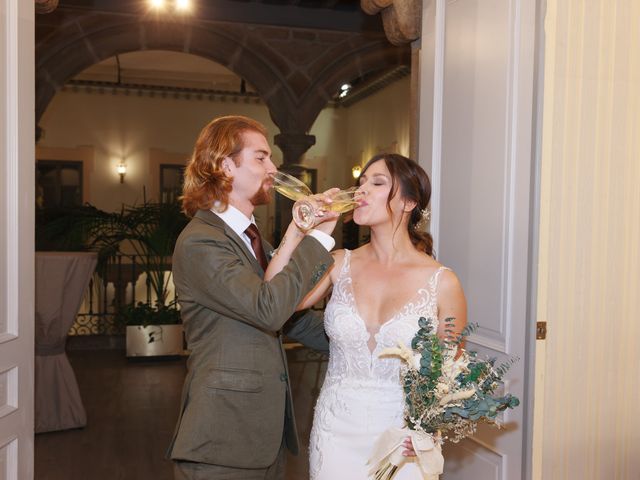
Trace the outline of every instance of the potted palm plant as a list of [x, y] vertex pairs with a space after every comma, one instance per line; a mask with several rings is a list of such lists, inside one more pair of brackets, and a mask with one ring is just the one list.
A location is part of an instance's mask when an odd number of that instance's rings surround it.
[[119, 314], [120, 318], [126, 324], [126, 353], [128, 357], [171, 356], [182, 354], [184, 350], [183, 331], [179, 311], [173, 302], [167, 306], [158, 302], [153, 306], [143, 302], [139, 302], [135, 305], [129, 304], [122, 308]]
[[154, 203], [145, 201], [142, 205], [125, 206], [118, 212], [104, 212], [90, 205], [69, 209], [63, 213], [58, 212], [55, 219], [46, 223], [39, 236], [43, 243], [51, 243], [51, 239], [55, 239], [56, 249], [68, 249], [64, 242], [72, 242], [74, 247], [98, 251], [99, 261], [97, 272], [106, 278], [107, 265], [118, 253], [127, 252], [139, 263], [140, 273], [145, 274], [147, 284], [154, 296], [146, 303], [142, 302], [126, 304], [123, 298], [116, 296], [116, 319], [126, 326], [127, 356], [177, 355], [183, 352], [182, 327], [176, 301], [168, 299], [171, 276], [171, 257], [178, 235], [189, 220], [181, 212], [178, 203]]
[[154, 304], [140, 302], [135, 305], [128, 305], [121, 309], [121, 317], [126, 325], [126, 346], [127, 356], [133, 357], [138, 356], [177, 355], [183, 352], [183, 332], [176, 301], [168, 298], [171, 275], [170, 262], [177, 237], [189, 220], [181, 213], [178, 203], [150, 203], [146, 202], [142, 205], [124, 208], [117, 218], [116, 231], [142, 261], [142, 269], [146, 275], [146, 279], [155, 296]]

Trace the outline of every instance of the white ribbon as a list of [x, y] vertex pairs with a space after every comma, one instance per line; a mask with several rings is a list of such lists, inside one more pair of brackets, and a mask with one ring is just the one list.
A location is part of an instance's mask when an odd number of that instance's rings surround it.
[[377, 471], [389, 464], [399, 466], [408, 459], [402, 455], [404, 448], [403, 443], [406, 437], [410, 437], [417, 457], [418, 463], [427, 480], [437, 480], [439, 475], [443, 473], [444, 459], [441, 452], [441, 445], [432, 435], [412, 430], [406, 428], [391, 428], [382, 433], [375, 443], [367, 465], [371, 465], [369, 475], [374, 478]]

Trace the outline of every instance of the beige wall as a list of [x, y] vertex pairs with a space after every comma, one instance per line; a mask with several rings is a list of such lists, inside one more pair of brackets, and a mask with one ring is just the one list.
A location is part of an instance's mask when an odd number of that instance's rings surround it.
[[534, 451], [534, 478], [547, 480], [562, 479], [640, 479], [640, 373], [640, 294], [640, 28], [640, 2], [623, 0], [547, 0], [543, 129], [541, 175], [538, 321], [548, 321], [548, 340], [538, 343]]
[[[87, 93], [81, 88], [76, 93], [69, 90], [57, 93], [41, 119], [44, 135], [38, 145], [38, 158], [43, 158], [81, 152], [92, 151], [92, 155], [85, 160], [85, 200], [102, 209], [115, 210], [124, 204], [142, 203], [145, 186], [147, 199], [158, 199], [158, 163], [164, 158], [188, 158], [199, 131], [214, 117], [227, 114], [247, 115], [264, 123], [270, 133], [270, 140], [276, 165], [281, 163], [281, 151], [273, 143], [273, 136], [279, 131], [270, 118], [267, 108], [261, 104], [227, 101], [191, 100], [105, 93]], [[392, 146], [402, 153], [408, 153], [409, 109], [409, 81], [408, 76], [347, 109], [328, 107], [321, 112], [310, 133], [316, 136], [316, 144], [305, 155], [304, 164], [318, 169], [318, 189], [325, 189], [335, 185], [343, 187], [352, 184], [351, 167], [363, 161], [379, 149]], [[257, 209], [256, 216], [261, 227], [270, 229], [273, 221], [273, 205]], [[120, 184], [116, 166], [123, 161], [128, 166], [124, 183]]]
[[409, 156], [410, 106], [410, 78], [406, 77], [395, 82], [363, 101], [355, 104], [346, 110], [347, 137], [344, 141], [348, 162], [364, 164], [371, 156], [382, 151], [398, 153]]
[[[38, 146], [72, 148], [79, 145], [94, 147], [94, 163], [87, 187], [89, 202], [103, 209], [116, 210], [123, 204], [142, 203], [144, 186], [147, 191], [147, 198], [157, 199], [157, 191], [151, 191], [151, 184], [157, 185], [157, 180], [150, 177], [151, 166], [149, 158], [149, 150], [153, 149], [181, 155], [187, 158], [202, 127], [215, 116], [230, 114], [248, 115], [264, 123], [271, 134], [278, 131], [271, 121], [267, 109], [261, 105], [239, 103], [151, 98], [145, 96], [104, 94], [64, 91], [55, 96], [40, 121], [45, 133]], [[116, 167], [122, 160], [128, 166], [124, 184], [120, 184]], [[279, 149], [274, 147], [274, 159], [280, 164], [281, 158]]]
[[371, 156], [382, 151], [394, 152], [409, 156], [409, 139], [410, 117], [409, 113], [410, 91], [410, 77], [404, 77], [365, 99], [347, 108], [327, 108], [323, 110], [314, 124], [311, 133], [316, 135], [318, 144], [310, 149], [305, 158], [305, 163], [319, 169], [321, 179], [320, 186], [327, 188], [334, 185], [344, 186], [352, 181], [351, 170], [354, 165], [364, 165]]
[[[278, 130], [271, 120], [265, 105], [225, 102], [166, 99], [118, 95], [64, 91], [56, 95], [43, 116], [41, 123], [45, 133], [38, 146], [48, 148], [75, 148], [79, 146], [92, 146], [95, 156], [88, 188], [88, 201], [106, 209], [117, 209], [122, 202], [131, 203], [142, 200], [142, 187], [146, 185], [148, 197], [153, 198], [157, 195], [157, 179], [149, 178], [153, 167], [150, 161], [149, 148], [188, 157], [200, 129], [213, 117], [228, 114], [243, 114], [259, 120], [268, 127], [275, 163], [280, 164], [282, 156], [280, 150], [272, 141]], [[378, 151], [391, 148], [408, 155], [409, 133], [409, 78], [406, 77], [349, 108], [328, 107], [320, 113], [310, 133], [316, 136], [316, 143], [305, 155], [304, 164], [319, 169], [319, 188], [324, 188], [350, 181], [351, 166], [363, 162]], [[123, 159], [128, 168], [124, 185], [120, 185], [116, 167]]]

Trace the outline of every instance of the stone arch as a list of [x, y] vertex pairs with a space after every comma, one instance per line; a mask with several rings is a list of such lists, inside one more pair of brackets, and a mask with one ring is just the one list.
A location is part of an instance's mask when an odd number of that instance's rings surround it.
[[393, 47], [382, 34], [366, 34], [350, 32], [336, 32], [275, 26], [250, 26], [238, 23], [206, 22], [174, 22], [149, 20], [133, 15], [118, 15], [103, 13], [77, 13], [38, 40], [36, 48], [36, 120], [38, 120], [57, 91], [71, 78], [90, 66], [114, 55], [134, 51], [157, 49], [194, 54], [221, 64], [251, 83], [267, 106], [274, 122], [282, 132], [275, 139], [276, 144], [282, 149], [285, 163], [296, 163], [303, 153], [315, 143], [315, 137], [307, 134], [319, 113], [333, 97], [341, 82], [359, 77], [374, 70], [410, 64], [409, 47]]
[[250, 49], [244, 46], [240, 40], [221, 29], [213, 30], [191, 25], [184, 28], [166, 28], [166, 25], [150, 22], [139, 22], [134, 20], [100, 26], [92, 30], [81, 29], [79, 33], [76, 24], [68, 25], [56, 32], [57, 39], [45, 40], [40, 48], [36, 48], [36, 80], [37, 84], [36, 101], [36, 120], [38, 120], [55, 94], [69, 79], [92, 65], [117, 54], [145, 50], [166, 50], [194, 54], [221, 64], [251, 83], [263, 98], [281, 80], [270, 64]]

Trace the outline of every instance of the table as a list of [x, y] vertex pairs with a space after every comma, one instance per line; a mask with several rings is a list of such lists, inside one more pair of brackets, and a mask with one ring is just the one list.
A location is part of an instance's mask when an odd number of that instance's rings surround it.
[[36, 252], [35, 257], [35, 433], [83, 427], [86, 425], [86, 414], [80, 395], [76, 378], [66, 355], [65, 350], [67, 334], [73, 324], [80, 306], [83, 294], [89, 283], [97, 263], [97, 254], [90, 252]]

